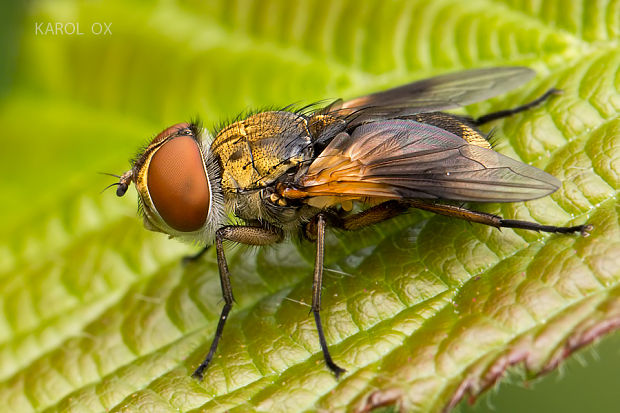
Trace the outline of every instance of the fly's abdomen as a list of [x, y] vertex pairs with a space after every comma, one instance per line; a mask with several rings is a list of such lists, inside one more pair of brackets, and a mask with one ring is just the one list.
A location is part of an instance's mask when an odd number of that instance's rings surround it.
[[243, 190], [262, 188], [272, 183], [280, 177], [284, 172], [306, 160], [310, 159], [312, 155], [312, 141], [305, 118], [295, 113], [280, 111], [258, 113], [230, 125], [219, 132], [211, 147], [212, 152], [219, 158], [222, 166], [222, 187], [225, 191], [236, 192]]
[[462, 138], [470, 144], [488, 149], [492, 149], [490, 144], [485, 137], [476, 127], [473, 123], [470, 118], [462, 117], [448, 113], [438, 112], [431, 112], [427, 113], [422, 113], [411, 116], [410, 118], [418, 122], [436, 126]]

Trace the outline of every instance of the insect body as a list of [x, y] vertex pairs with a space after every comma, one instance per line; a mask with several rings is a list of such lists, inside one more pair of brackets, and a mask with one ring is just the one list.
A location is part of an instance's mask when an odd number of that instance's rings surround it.
[[[312, 292], [312, 307], [320, 343], [327, 366], [337, 377], [345, 371], [333, 361], [324, 338], [320, 315], [325, 229], [327, 225], [351, 231], [394, 217], [413, 207], [488, 225], [560, 233], [579, 232], [586, 236], [591, 225], [560, 227], [507, 219], [453, 205], [445, 201], [515, 202], [543, 197], [559, 189], [560, 181], [545, 172], [493, 151], [484, 134], [477, 127], [486, 122], [525, 110], [540, 103], [556, 91], [552, 89], [539, 99], [514, 109], [490, 114], [476, 120], [441, 112], [498, 95], [522, 84], [535, 74], [530, 70], [519, 66], [466, 71], [437, 77], [347, 101], [338, 100], [323, 108], [301, 111], [272, 111], [258, 113], [233, 123], [219, 131], [210, 145], [206, 135], [197, 124], [182, 123], [169, 127], [155, 137], [118, 182], [117, 196], [123, 196], [132, 181], [136, 186], [143, 209], [145, 227], [181, 239], [209, 245], [215, 241], [224, 304], [215, 335], [207, 356], [192, 375], [201, 379], [215, 352], [233, 301], [231, 282], [223, 246], [224, 240], [253, 245], [265, 245], [279, 242], [292, 235], [299, 235], [317, 243]], [[231, 225], [228, 221], [229, 212], [244, 221], [245, 225]], [[353, 201], [362, 207], [361, 212], [350, 212]]]

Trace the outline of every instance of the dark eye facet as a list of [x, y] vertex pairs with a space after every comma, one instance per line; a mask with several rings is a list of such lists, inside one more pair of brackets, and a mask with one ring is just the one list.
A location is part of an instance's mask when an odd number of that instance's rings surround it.
[[189, 133], [183, 133], [183, 131], [189, 131], [190, 125], [189, 123], [179, 123], [169, 127], [165, 129], [161, 132], [152, 140], [151, 144], [159, 142], [171, 136], [176, 134], [181, 135], [186, 135]]
[[200, 229], [204, 224], [207, 218], [210, 199], [210, 190], [199, 146], [193, 138], [188, 136], [180, 136], [171, 139], [160, 147], [155, 153], [150, 161], [147, 178], [148, 191], [154, 205], [162, 219], [173, 229], [183, 232], [190, 232]]

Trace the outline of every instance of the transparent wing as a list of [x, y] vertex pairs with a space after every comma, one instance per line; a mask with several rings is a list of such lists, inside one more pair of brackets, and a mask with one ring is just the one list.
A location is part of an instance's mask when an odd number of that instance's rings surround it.
[[323, 111], [338, 116], [351, 118], [351, 126], [374, 120], [401, 117], [418, 113], [453, 109], [477, 102], [485, 100], [513, 89], [525, 83], [534, 77], [535, 72], [525, 67], [495, 67], [457, 72], [422, 80], [384, 91], [360, 97], [346, 101], [336, 101]]
[[350, 134], [343, 132], [337, 135], [311, 164], [307, 172], [284, 195], [291, 198], [318, 197], [345, 197], [349, 199], [374, 197], [383, 198], [438, 199], [485, 202], [513, 202], [533, 199], [545, 196], [557, 190], [561, 184], [556, 178], [541, 170], [510, 158], [492, 150], [469, 144], [454, 134], [433, 126], [408, 120], [389, 120], [360, 125]]

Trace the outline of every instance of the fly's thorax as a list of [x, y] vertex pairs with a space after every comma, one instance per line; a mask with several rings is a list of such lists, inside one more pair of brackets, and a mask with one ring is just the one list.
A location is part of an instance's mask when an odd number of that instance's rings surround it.
[[259, 113], [232, 124], [221, 130], [216, 137], [211, 147], [211, 151], [219, 160], [222, 171], [222, 189], [226, 194], [262, 188], [273, 183], [288, 170], [311, 158], [312, 154], [312, 141], [306, 118], [294, 113], [282, 111], [272, 111]]
[[346, 120], [327, 114], [318, 113], [311, 116], [308, 120], [308, 127], [313, 137], [313, 140], [320, 145], [327, 143], [328, 141], [346, 128]]
[[200, 243], [211, 242], [215, 231], [224, 222], [224, 202], [219, 183], [219, 166], [216, 160], [208, 151], [208, 146], [202, 139], [202, 132], [198, 126], [186, 123], [180, 123], [167, 128], [155, 137], [138, 158], [134, 161], [132, 169], [122, 176], [133, 181], [137, 189], [144, 219], [144, 224], [147, 229], [168, 234], [173, 237]]
[[267, 223], [274, 227], [280, 228], [288, 236], [297, 233], [305, 222], [307, 222], [319, 212], [319, 209], [305, 203], [292, 203], [278, 196], [270, 190], [274, 188], [267, 188], [265, 189], [242, 194], [232, 194], [227, 198], [229, 209], [234, 212], [235, 216], [247, 222], [253, 222], [257, 221]]

